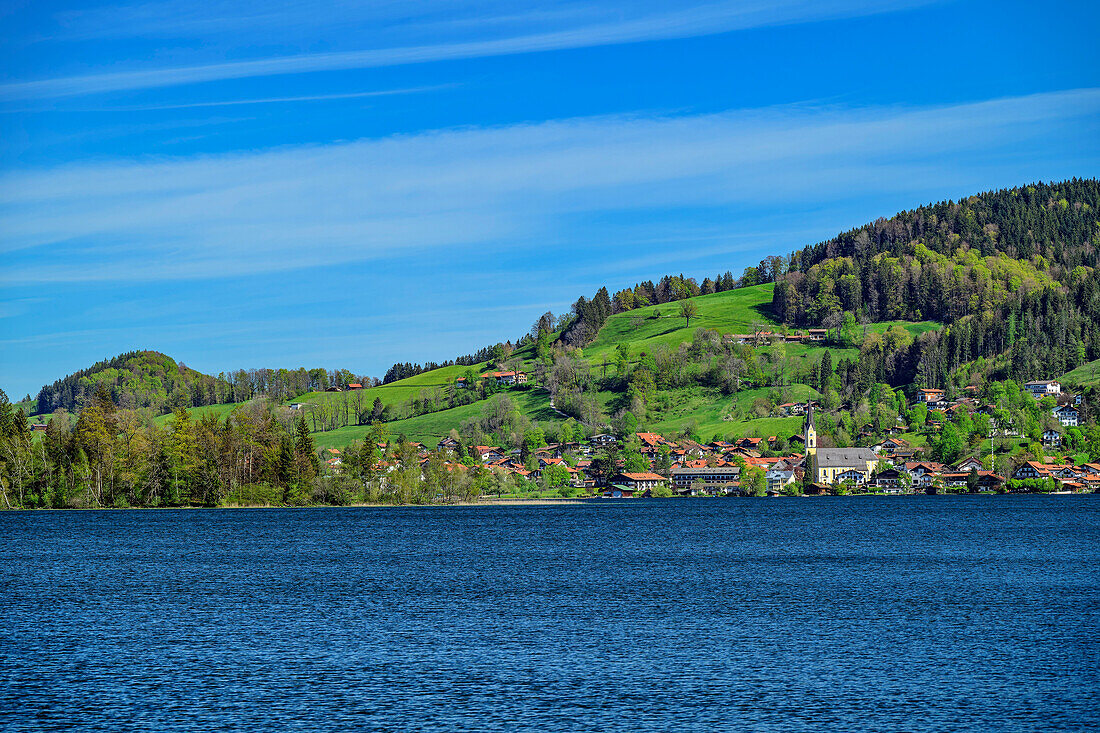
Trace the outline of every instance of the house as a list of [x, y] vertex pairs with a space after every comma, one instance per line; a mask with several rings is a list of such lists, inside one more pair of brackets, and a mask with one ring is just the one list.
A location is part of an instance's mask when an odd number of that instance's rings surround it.
[[455, 451], [459, 446], [459, 441], [451, 437], [446, 437], [437, 442], [437, 449], [441, 451]]
[[671, 443], [658, 434], [652, 433], [635, 433], [641, 444], [640, 452], [644, 456], [651, 458], [655, 457], [659, 452], [661, 446], [667, 445], [671, 446]]
[[981, 491], [996, 491], [1005, 485], [1005, 478], [991, 471], [978, 471], [978, 489]]
[[890, 493], [901, 493], [899, 492], [891, 492], [890, 489], [902, 489], [902, 472], [895, 468], [889, 468], [877, 473], [874, 477], [874, 484], [879, 487], [885, 489]]
[[1048, 470], [1046, 466], [1035, 461], [1027, 461], [1016, 469], [1012, 476], [1013, 480], [1025, 480], [1045, 478], [1048, 476]]
[[597, 447], [605, 447], [615, 445], [618, 441], [614, 435], [608, 434], [598, 434], [592, 436], [589, 440], [590, 444]]
[[719, 467], [679, 467], [671, 469], [671, 479], [673, 484], [678, 487], [685, 487], [700, 483], [707, 485], [723, 485], [738, 484], [741, 468], [735, 465], [727, 465]]
[[794, 468], [774, 466], [765, 473], [766, 484], [768, 493], [782, 493], [783, 488], [791, 484], [795, 483], [796, 479]]
[[1025, 383], [1024, 387], [1028, 392], [1037, 397], [1041, 397], [1047, 395], [1057, 395], [1061, 393], [1061, 387], [1060, 383], [1054, 380], [1038, 380]]
[[1055, 430], [1051, 429], [1048, 429], [1043, 432], [1043, 446], [1049, 448], [1057, 448], [1061, 446], [1063, 437], [1062, 434]]
[[870, 447], [877, 453], [892, 456], [899, 451], [907, 451], [911, 449], [911, 445], [906, 441], [896, 438], [889, 438], [877, 444]]
[[498, 447], [484, 446], [476, 446], [472, 449], [472, 453], [476, 456], [483, 462], [496, 461], [505, 458], [504, 453]]
[[867, 483], [869, 479], [869, 472], [860, 470], [855, 468], [850, 468], [837, 474], [831, 483], [837, 484], [850, 483], [857, 486]]
[[342, 392], [342, 389], [339, 387], [334, 385], [329, 387], [324, 391], [328, 392]]
[[32, 431], [43, 431], [43, 432], [47, 430], [47, 424], [43, 423], [36, 423], [31, 425]]
[[352, 391], [359, 390], [363, 389], [363, 385], [358, 383], [352, 383], [347, 385], [348, 389]]
[[968, 473], [972, 470], [981, 471], [985, 469], [981, 460], [975, 457], [970, 457], [958, 463], [954, 466], [954, 471], [957, 472]]
[[808, 329], [808, 339], [811, 341], [815, 341], [819, 342], [825, 340], [827, 335], [827, 329], [816, 328], [818, 329], [810, 328], [812, 329]]
[[944, 397], [944, 391], [940, 389], [928, 388], [923, 388], [918, 390], [917, 399], [918, 402], [930, 403], [934, 404], [942, 401]]
[[806, 408], [806, 403], [797, 402], [799, 403], [785, 403], [778, 406], [778, 407], [785, 415], [792, 416], [801, 416], [805, 414]]
[[904, 469], [908, 474], [916, 486], [925, 487], [931, 486], [934, 480], [935, 476], [939, 474], [942, 469], [942, 464], [928, 461], [910, 462], [904, 464]]
[[639, 490], [651, 489], [668, 483], [669, 480], [657, 474], [646, 472], [627, 472], [615, 474], [609, 482], [614, 485], [621, 485], [630, 489]]
[[634, 494], [634, 489], [624, 486], [620, 486], [616, 485], [603, 492], [601, 495], [604, 498], [622, 499], [627, 498], [633, 498]]
[[1079, 410], [1075, 407], [1067, 404], [1056, 407], [1052, 411], [1053, 416], [1065, 427], [1076, 427], [1079, 423]]

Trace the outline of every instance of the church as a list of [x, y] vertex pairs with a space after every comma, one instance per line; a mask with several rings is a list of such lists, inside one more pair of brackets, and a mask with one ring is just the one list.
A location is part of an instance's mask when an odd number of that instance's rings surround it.
[[847, 480], [857, 485], [867, 483], [878, 465], [879, 459], [871, 448], [818, 448], [812, 400], [808, 405], [804, 428], [807, 466], [812, 455], [813, 479], [814, 483], [833, 484], [842, 483]]

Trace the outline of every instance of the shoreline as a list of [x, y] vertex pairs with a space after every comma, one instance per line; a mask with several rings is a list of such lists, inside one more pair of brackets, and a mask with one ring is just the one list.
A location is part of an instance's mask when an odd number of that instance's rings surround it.
[[576, 506], [589, 504], [616, 505], [655, 501], [668, 502], [687, 500], [714, 500], [732, 498], [747, 500], [804, 499], [837, 499], [872, 498], [899, 499], [921, 497], [988, 497], [1011, 496], [1082, 496], [1093, 495], [1099, 492], [1051, 492], [1047, 493], [1019, 493], [1009, 494], [987, 493], [963, 494], [880, 494], [810, 495], [747, 497], [683, 497], [615, 499], [598, 497], [578, 498], [492, 498], [480, 501], [468, 502], [413, 504], [369, 503], [356, 502], [344, 505], [322, 504], [303, 506], [290, 506], [266, 504], [238, 504], [207, 507], [198, 506], [118, 507], [76, 507], [60, 508], [38, 507], [34, 508], [0, 507], [0, 514], [22, 512], [147, 511], [282, 509], [300, 510], [319, 509], [387, 508], [451, 508], [527, 506]]

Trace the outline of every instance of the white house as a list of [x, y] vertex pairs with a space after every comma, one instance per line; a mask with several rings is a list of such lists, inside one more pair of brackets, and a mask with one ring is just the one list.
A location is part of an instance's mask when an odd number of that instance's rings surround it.
[[1049, 395], [1056, 395], [1061, 393], [1061, 387], [1060, 383], [1054, 380], [1038, 380], [1034, 381], [1026, 382], [1024, 386], [1027, 391], [1038, 397]]
[[1053, 416], [1058, 419], [1061, 424], [1066, 427], [1076, 427], [1079, 423], [1079, 410], [1075, 407], [1071, 405], [1061, 405], [1052, 410]]

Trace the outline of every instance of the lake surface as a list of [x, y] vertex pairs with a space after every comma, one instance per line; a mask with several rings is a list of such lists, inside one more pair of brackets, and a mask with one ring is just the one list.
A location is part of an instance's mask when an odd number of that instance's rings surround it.
[[578, 506], [0, 513], [0, 729], [179, 730], [516, 730], [1081, 730], [1100, 727], [1100, 496], [936, 497], [621, 501]]

